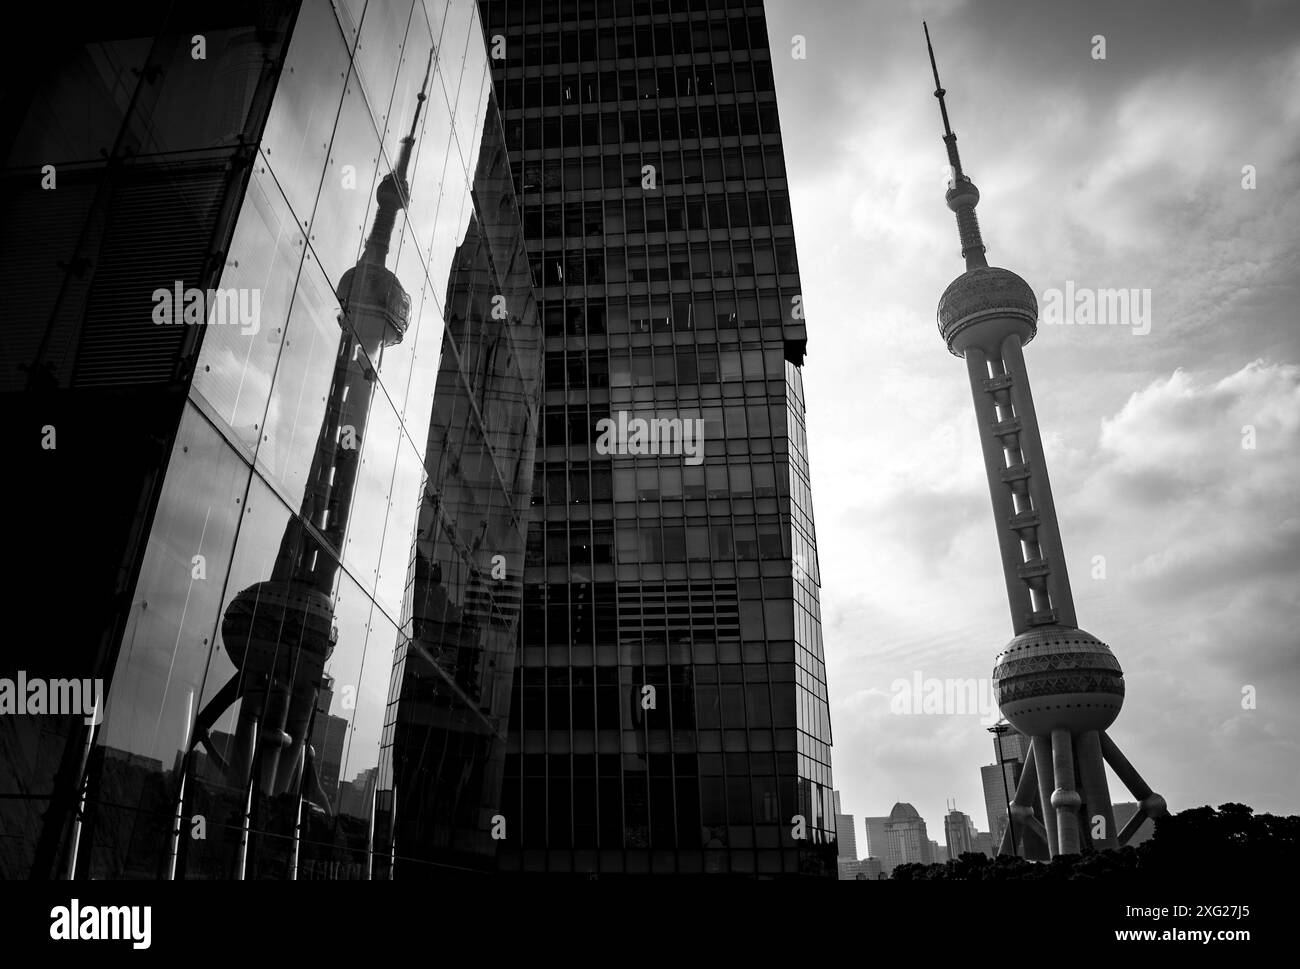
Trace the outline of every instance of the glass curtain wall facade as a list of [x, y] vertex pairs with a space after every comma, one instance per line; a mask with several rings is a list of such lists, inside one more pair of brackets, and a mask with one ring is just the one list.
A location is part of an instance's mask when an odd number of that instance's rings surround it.
[[[68, 667], [68, 674], [104, 678], [102, 723], [59, 735], [54, 718], [3, 718], [3, 874], [105, 878], [386, 878], [394, 857], [392, 770], [381, 752], [393, 721], [395, 664], [404, 654], [419, 572], [412, 553], [426, 484], [425, 450], [447, 319], [463, 288], [459, 261], [490, 239], [517, 280], [500, 227], [508, 221], [503, 158], [482, 164], [483, 145], [502, 141], [476, 7], [470, 0], [307, 1], [301, 4], [229, 4], [178, 20], [132, 16], [127, 35], [115, 10], [109, 40], [86, 44], [29, 104], [34, 129], [57, 129], [44, 114], [60, 95], [84, 112], [88, 89], [116, 110], [120, 130], [52, 157], [94, 158], [99, 144], [112, 148], [98, 182], [124, 185], [102, 208], [94, 179], [65, 178], [65, 220], [83, 219], [52, 243], [31, 207], [6, 224], [3, 271], [9, 280], [32, 267], [68, 275], [59, 305], [41, 309], [26, 359], [41, 367], [45, 398], [63, 391], [69, 433], [59, 438], [57, 484], [88, 463], [87, 401], [77, 381], [135, 387], [147, 363], [175, 406], [152, 425], [123, 425], [116, 437], [151, 442], [153, 465], [142, 457], [136, 486], [119, 485], [95, 526], [121, 519], [124, 537], [105, 566], [121, 617], [116, 632]], [[160, 326], [151, 293], [214, 288], [192, 320]], [[527, 286], [493, 285], [514, 320], [536, 318]], [[210, 22], [242, 13], [249, 20], [206, 35], [207, 59], [194, 58], [191, 38]], [[224, 181], [204, 195], [191, 164], [211, 154]], [[49, 153], [11, 150], [10, 165], [30, 178]], [[137, 192], [127, 173], [151, 166], [160, 188]], [[27, 390], [23, 414], [32, 423], [45, 413]], [[114, 477], [107, 462], [81, 484]], [[5, 204], [39, 206], [14, 190]], [[214, 299], [238, 319], [217, 320]], [[41, 670], [42, 652], [18, 656]], [[99, 392], [110, 403], [134, 391]]]
[[[479, 0], [539, 300], [545, 345], [543, 414], [525, 562], [519, 668], [515, 671], [500, 814], [508, 821], [498, 857], [504, 870], [763, 874], [836, 872], [829, 750], [831, 741], [818, 603], [818, 570], [809, 486], [801, 367], [806, 344], [796, 252], [764, 13], [760, 3], [724, 0]], [[641, 419], [683, 434], [647, 443], [632, 424]]]

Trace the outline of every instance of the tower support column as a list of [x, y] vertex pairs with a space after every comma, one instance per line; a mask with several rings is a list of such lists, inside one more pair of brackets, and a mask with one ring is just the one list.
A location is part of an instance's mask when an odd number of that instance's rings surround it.
[[1077, 621], [1040, 433], [1020, 337], [1012, 333], [1001, 344], [1001, 359], [1012, 378], [1009, 389], [1012, 405], [1020, 425], [1019, 443], [1024, 462], [1032, 470], [1027, 482], [1030, 498], [1039, 520], [1038, 535], [1039, 555], [1050, 565], [1046, 577], [1046, 588], [1056, 622], [1065, 627], [1077, 627]]
[[996, 529], [1013, 629], [1018, 633], [1024, 631], [1032, 606], [1028, 588], [1018, 577], [1017, 569], [1023, 561], [1020, 538], [1011, 526], [1016, 510], [1011, 491], [1002, 479], [1001, 473], [1005, 466], [1002, 444], [993, 432], [999, 420], [993, 397], [985, 388], [985, 382], [989, 379], [986, 354], [980, 348], [970, 347], [965, 356]]
[[1079, 808], [1081, 800], [1075, 788], [1074, 763], [1071, 732], [1066, 728], [1058, 727], [1051, 732], [1051, 743], [1055, 788], [1051, 796], [1051, 805], [1055, 812], [1060, 854], [1079, 854]]
[[1032, 750], [1036, 764], [1036, 770], [1043, 825], [1045, 829], [1049, 857], [1055, 857], [1059, 852], [1057, 834], [1057, 819], [1052, 809], [1053, 753], [1049, 738], [1045, 736], [1034, 736], [1032, 740]]

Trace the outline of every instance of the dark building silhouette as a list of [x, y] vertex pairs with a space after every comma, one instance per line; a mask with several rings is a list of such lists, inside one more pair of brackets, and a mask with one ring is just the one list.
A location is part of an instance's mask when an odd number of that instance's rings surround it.
[[[837, 873], [830, 768], [830, 729], [819, 620], [817, 559], [808, 479], [802, 377], [806, 332], [765, 19], [760, 3], [693, 0], [482, 0], [480, 8], [538, 296], [544, 341], [543, 409], [524, 566], [519, 663], [514, 671], [500, 814], [507, 823], [498, 858], [501, 869], [558, 872]], [[684, 435], [652, 445], [636, 438], [636, 419], [680, 428]]]

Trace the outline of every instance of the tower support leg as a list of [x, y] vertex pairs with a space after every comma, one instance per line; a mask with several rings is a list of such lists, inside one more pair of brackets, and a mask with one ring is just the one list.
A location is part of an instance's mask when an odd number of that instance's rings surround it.
[[1118, 843], [1125, 846], [1147, 818], [1154, 820], [1167, 814], [1167, 806], [1164, 798], [1153, 792], [1140, 775], [1105, 732], [1100, 735], [1101, 750], [1105, 760], [1138, 801], [1139, 809], [1128, 821], [1118, 835]]
[[1076, 751], [1083, 804], [1085, 809], [1084, 824], [1088, 826], [1093, 847], [1099, 849], [1114, 849], [1117, 845], [1117, 841], [1113, 811], [1106, 778], [1099, 732], [1094, 730], [1085, 732], [1076, 739]]
[[1066, 728], [1057, 728], [1052, 731], [1051, 741], [1055, 788], [1051, 796], [1051, 805], [1055, 812], [1058, 838], [1058, 849], [1060, 854], [1078, 854], [1080, 849], [1079, 838], [1079, 808], [1081, 799], [1075, 788], [1075, 779], [1073, 749], [1073, 738]]

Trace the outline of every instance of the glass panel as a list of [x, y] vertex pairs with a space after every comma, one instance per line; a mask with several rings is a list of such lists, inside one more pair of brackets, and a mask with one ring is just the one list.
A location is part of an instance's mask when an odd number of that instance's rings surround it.
[[205, 334], [191, 391], [207, 400], [227, 426], [229, 435], [252, 456], [262, 435], [262, 426], [293, 292], [304, 250], [304, 237], [265, 164], [259, 161], [252, 175], [219, 285], [221, 289], [256, 293], [256, 330], [249, 326], [211, 326]]
[[348, 71], [348, 57], [336, 18], [329, 6], [323, 3], [303, 4], [294, 28], [287, 59], [279, 80], [262, 142], [262, 148], [300, 224], [307, 225], [311, 219]]
[[102, 772], [91, 788], [113, 792], [110, 803], [100, 804], [92, 830], [90, 878], [156, 878], [162, 876], [159, 865], [169, 852], [170, 825], [162, 822], [174, 811], [174, 786], [165, 779], [186, 750], [221, 609], [221, 596], [235, 543], [249, 468], [192, 405], [186, 405], [145, 555], [98, 742], [102, 751]]

